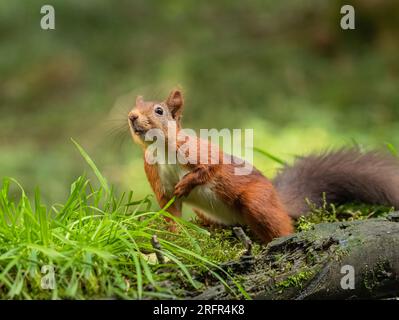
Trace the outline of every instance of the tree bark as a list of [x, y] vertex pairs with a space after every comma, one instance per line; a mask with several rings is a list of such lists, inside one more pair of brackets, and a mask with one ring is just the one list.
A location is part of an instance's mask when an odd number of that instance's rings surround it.
[[[396, 212], [389, 215], [387, 219], [373, 219], [347, 222], [325, 223], [316, 225], [310, 230], [274, 240], [259, 254], [255, 257], [246, 257], [239, 262], [230, 263], [223, 266], [234, 276], [239, 277], [246, 292], [254, 299], [361, 299], [370, 298], [377, 299], [399, 297], [399, 214]], [[236, 299], [237, 295], [221, 285], [216, 285], [210, 287], [195, 298], [199, 299]]]

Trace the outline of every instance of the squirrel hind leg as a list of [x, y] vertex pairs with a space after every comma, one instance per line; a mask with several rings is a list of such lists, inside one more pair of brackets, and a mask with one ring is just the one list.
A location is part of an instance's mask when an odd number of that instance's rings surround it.
[[243, 216], [245, 222], [260, 240], [265, 244], [271, 241], [275, 238], [285, 236], [293, 233], [293, 227], [292, 220], [284, 209], [276, 195], [270, 194], [255, 200], [251, 197], [252, 201], [243, 201], [241, 209]]
[[207, 216], [204, 212], [196, 208], [192, 208], [192, 209], [196, 215], [199, 221], [201, 226], [206, 227], [215, 228], [222, 227], [223, 225], [214, 221]]
[[246, 223], [255, 234], [262, 242], [266, 244], [276, 238], [288, 235], [293, 233], [293, 228], [291, 218], [283, 212], [284, 213], [280, 212], [276, 209], [272, 209], [268, 208], [266, 213], [266, 210], [258, 211], [257, 209], [253, 210], [247, 210], [244, 219]]

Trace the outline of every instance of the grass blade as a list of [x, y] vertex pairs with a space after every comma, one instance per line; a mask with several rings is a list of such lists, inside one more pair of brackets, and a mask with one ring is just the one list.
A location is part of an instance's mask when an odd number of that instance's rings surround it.
[[254, 146], [253, 150], [261, 154], [278, 163], [282, 165], [286, 165], [286, 162], [283, 160], [262, 149], [255, 147]]
[[85, 151], [75, 140], [71, 138], [72, 141], [75, 145], [82, 156], [89, 165], [93, 171], [100, 183], [103, 189], [109, 194], [110, 194], [110, 189], [107, 181], [103, 175], [101, 173], [91, 158]]

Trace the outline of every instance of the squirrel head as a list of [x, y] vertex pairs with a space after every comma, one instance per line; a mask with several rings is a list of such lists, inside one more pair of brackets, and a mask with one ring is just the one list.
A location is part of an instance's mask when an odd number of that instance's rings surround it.
[[161, 102], [145, 101], [142, 96], [137, 96], [135, 106], [128, 114], [128, 121], [131, 133], [135, 142], [143, 146], [146, 146], [145, 136], [148, 131], [152, 129], [160, 129], [165, 137], [168, 135], [168, 128], [172, 121], [176, 128], [178, 133], [181, 127], [181, 120], [184, 101], [182, 93], [180, 89], [174, 89], [165, 100]]

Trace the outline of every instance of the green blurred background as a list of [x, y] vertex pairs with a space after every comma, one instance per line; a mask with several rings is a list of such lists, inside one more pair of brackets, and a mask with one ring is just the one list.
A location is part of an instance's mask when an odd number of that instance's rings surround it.
[[[387, 141], [399, 147], [399, 2], [386, 0], [339, 1], [335, 0], [284, 1], [261, 0], [237, 1], [125, 1], [80, 0], [58, 1], [0, 1], [0, 177], [13, 176], [30, 192], [39, 186], [47, 202], [64, 201], [71, 183], [76, 177], [89, 169], [70, 141], [71, 136], [78, 141], [94, 159], [106, 177], [121, 190], [134, 190], [136, 199], [150, 192], [144, 175], [139, 148], [133, 144], [127, 130], [126, 116], [139, 92], [149, 99], [163, 99], [173, 86], [181, 85], [186, 95], [185, 128], [255, 128], [255, 145], [287, 160], [298, 154], [356, 143], [368, 147], [382, 147]], [[351, 3], [356, 9], [356, 30], [343, 31], [340, 27], [340, 6]], [[40, 7], [45, 4], [53, 4], [56, 15], [56, 31], [43, 31], [40, 27]], [[272, 176], [277, 164], [257, 154], [254, 162], [267, 175]]]

